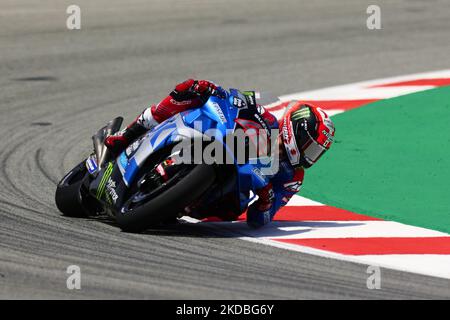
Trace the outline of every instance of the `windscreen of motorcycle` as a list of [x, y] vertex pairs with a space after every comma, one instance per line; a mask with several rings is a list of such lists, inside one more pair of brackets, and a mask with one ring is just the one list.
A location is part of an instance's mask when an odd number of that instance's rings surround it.
[[258, 156], [270, 156], [270, 140], [271, 136], [270, 127], [263, 118], [259, 110], [256, 100], [256, 94], [252, 91], [241, 92], [232, 88], [231, 93], [232, 104], [239, 109], [235, 121], [234, 133], [235, 132], [242, 129], [248, 139], [248, 142], [253, 144], [257, 151]]

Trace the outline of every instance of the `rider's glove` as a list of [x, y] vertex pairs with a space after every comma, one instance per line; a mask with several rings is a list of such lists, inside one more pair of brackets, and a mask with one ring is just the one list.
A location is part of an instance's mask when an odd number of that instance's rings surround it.
[[247, 224], [253, 228], [257, 228], [262, 226], [270, 222], [272, 218], [272, 214], [274, 198], [274, 194], [273, 187], [271, 183], [270, 183], [263, 188], [257, 191], [257, 195], [259, 196], [258, 200], [251, 205], [247, 211]]
[[213, 83], [206, 80], [199, 80], [189, 79], [177, 85], [170, 95], [173, 98], [177, 101], [185, 101], [193, 99], [196, 95], [206, 99], [211, 95], [215, 94], [217, 90], [217, 86]]
[[212, 95], [216, 93], [217, 87], [215, 84], [209, 81], [205, 80], [197, 80], [199, 81], [194, 81], [193, 85], [191, 89], [194, 92], [201, 95]]

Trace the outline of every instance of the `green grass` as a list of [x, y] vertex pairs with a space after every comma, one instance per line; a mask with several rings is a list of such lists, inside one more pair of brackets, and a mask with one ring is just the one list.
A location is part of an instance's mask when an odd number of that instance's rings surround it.
[[311, 169], [307, 170], [302, 195], [326, 204], [360, 213], [450, 233], [450, 86], [435, 89], [372, 103], [364, 107], [340, 114], [333, 117], [336, 127], [336, 141], [327, 154]]

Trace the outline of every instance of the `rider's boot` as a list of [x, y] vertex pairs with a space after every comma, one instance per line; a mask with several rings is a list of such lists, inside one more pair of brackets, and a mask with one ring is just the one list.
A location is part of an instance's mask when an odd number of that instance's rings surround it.
[[113, 154], [118, 155], [129, 146], [129, 144], [139, 137], [147, 131], [155, 127], [158, 123], [153, 117], [152, 113], [151, 108], [147, 108], [142, 114], [137, 117], [135, 121], [134, 121], [124, 129], [118, 132], [113, 135], [106, 137], [104, 142], [107, 147]]

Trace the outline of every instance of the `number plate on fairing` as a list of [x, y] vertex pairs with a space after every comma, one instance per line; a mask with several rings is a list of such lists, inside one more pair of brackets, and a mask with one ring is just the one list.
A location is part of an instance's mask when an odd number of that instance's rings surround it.
[[95, 154], [91, 155], [90, 155], [86, 161], [86, 168], [87, 168], [89, 173], [92, 174], [93, 174], [98, 171], [97, 159]]

